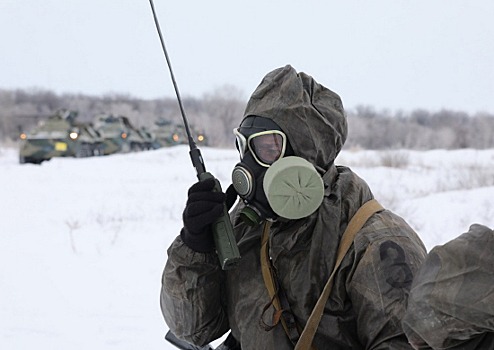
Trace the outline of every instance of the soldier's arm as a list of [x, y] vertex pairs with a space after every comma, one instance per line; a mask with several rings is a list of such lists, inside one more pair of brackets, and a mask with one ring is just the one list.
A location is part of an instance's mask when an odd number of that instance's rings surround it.
[[218, 263], [218, 258], [215, 253], [197, 253], [184, 244], [180, 237], [177, 237], [168, 250], [168, 259], [162, 277], [161, 300], [161, 309], [166, 322], [172, 332], [179, 338], [197, 345], [204, 345], [218, 338], [228, 331], [229, 327], [222, 296], [224, 280], [224, 273]]
[[412, 349], [402, 329], [401, 322], [406, 310], [407, 301], [413, 278], [425, 255], [425, 250], [420, 244], [406, 236], [399, 237], [391, 236], [370, 243], [358, 261], [348, 287], [350, 297], [357, 316], [357, 327], [359, 339], [366, 349]]

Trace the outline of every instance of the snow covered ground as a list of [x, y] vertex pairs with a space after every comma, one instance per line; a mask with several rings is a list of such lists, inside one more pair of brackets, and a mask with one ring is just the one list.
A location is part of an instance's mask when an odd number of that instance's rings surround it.
[[[186, 145], [141, 153], [82, 159], [56, 158], [41, 165], [19, 164], [17, 150], [0, 148], [0, 349], [94, 349], [175, 349], [163, 339], [167, 329], [160, 312], [159, 299], [161, 273], [166, 259], [166, 249], [179, 231], [187, 189], [196, 180]], [[470, 224], [478, 222], [494, 228], [494, 150], [478, 151], [474, 150], [448, 151], [437, 150], [425, 152], [405, 151], [395, 152], [343, 151], [336, 164], [348, 165], [369, 183], [377, 199], [385, 206], [403, 216], [419, 233], [428, 249], [445, 242], [468, 230]], [[202, 152], [209, 171], [219, 178], [225, 189], [230, 182], [231, 169], [238, 159], [237, 151], [203, 148]], [[389, 163], [394, 167], [382, 166]]]

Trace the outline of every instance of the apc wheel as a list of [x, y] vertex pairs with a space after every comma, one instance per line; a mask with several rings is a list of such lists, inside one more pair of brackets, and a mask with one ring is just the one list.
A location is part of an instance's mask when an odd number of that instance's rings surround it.
[[90, 145], [86, 143], [83, 144], [82, 143], [76, 152], [75, 155], [76, 159], [77, 158], [87, 157], [92, 156], [93, 153]]
[[121, 152], [124, 153], [129, 153], [131, 150], [131, 146], [127, 143], [123, 143], [121, 147]]
[[132, 143], [131, 146], [131, 151], [133, 152], [137, 152], [142, 151], [142, 148], [140, 144], [136, 143]]

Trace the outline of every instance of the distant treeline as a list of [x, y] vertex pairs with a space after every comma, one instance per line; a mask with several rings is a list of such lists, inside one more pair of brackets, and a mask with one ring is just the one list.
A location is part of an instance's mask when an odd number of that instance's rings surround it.
[[[414, 149], [418, 150], [474, 148], [479, 149], [494, 148], [494, 115], [486, 113], [469, 114], [464, 112], [448, 110], [432, 111], [417, 109], [410, 112], [377, 110], [370, 106], [360, 106], [347, 110], [349, 133], [345, 148], [380, 149]], [[57, 94], [51, 91], [39, 89], [21, 90], [0, 90], [0, 143], [11, 142], [16, 139], [20, 131], [28, 131], [40, 121], [50, 116], [60, 109], [70, 109], [78, 112], [79, 121], [89, 122], [101, 113], [127, 116], [136, 127], [146, 126], [151, 129], [157, 119], [168, 119], [177, 123], [181, 122], [181, 117], [175, 96], [149, 100], [136, 98], [129, 95], [117, 94], [98, 96], [79, 94]], [[224, 86], [210, 94], [206, 94], [201, 98], [183, 97], [184, 107], [190, 124], [205, 131], [212, 147], [232, 147], [234, 141], [232, 129], [239, 125], [247, 100], [239, 90], [231, 86]]]
[[472, 115], [464, 112], [445, 109], [433, 112], [423, 109], [417, 109], [407, 113], [400, 111], [392, 114], [386, 111], [376, 111], [372, 107], [360, 106], [348, 112], [349, 134], [346, 147], [360, 147], [366, 149], [412, 149], [417, 150], [440, 149], [457, 149], [468, 148], [481, 149], [494, 148], [494, 114], [484, 113], [479, 113]]

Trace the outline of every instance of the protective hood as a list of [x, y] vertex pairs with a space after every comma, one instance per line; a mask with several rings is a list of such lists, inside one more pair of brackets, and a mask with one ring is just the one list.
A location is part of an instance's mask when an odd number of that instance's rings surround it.
[[298, 73], [292, 66], [286, 65], [285, 67], [274, 70], [265, 76], [250, 98], [244, 114], [244, 118], [250, 116], [259, 116], [271, 119], [279, 125], [286, 134], [296, 156], [302, 157], [312, 163], [320, 173], [324, 173], [330, 168], [341, 149], [347, 137], [347, 120], [341, 100], [337, 94], [318, 83], [310, 76], [302, 72]]

